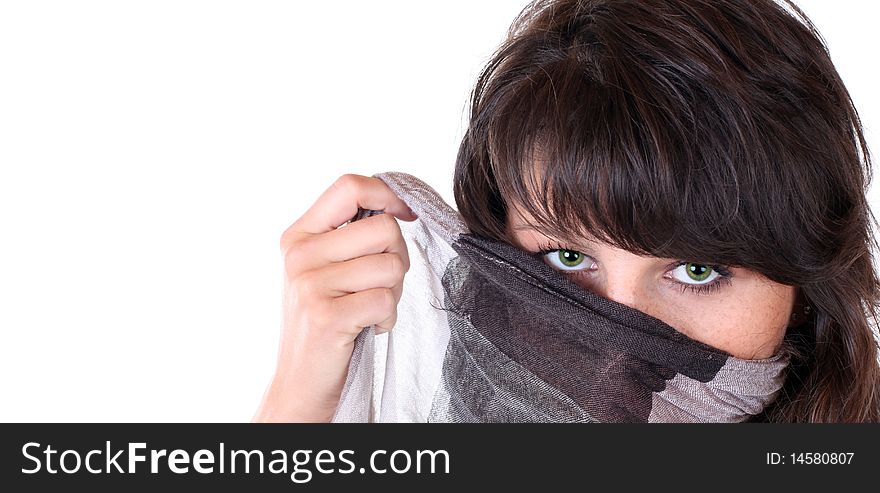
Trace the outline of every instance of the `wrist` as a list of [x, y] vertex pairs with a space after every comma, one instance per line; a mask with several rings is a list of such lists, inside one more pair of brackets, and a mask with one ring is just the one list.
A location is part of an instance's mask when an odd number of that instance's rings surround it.
[[282, 374], [275, 374], [272, 379], [264, 394], [258, 409], [253, 417], [251, 422], [283, 422], [306, 423], [330, 422], [335, 412], [335, 406], [318, 403], [308, 397], [308, 393], [299, 388], [292, 383], [291, 379]]

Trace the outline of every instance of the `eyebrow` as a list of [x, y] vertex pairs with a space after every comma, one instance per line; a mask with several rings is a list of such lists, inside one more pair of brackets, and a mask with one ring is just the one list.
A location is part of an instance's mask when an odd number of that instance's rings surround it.
[[[584, 253], [590, 253], [592, 245], [595, 242], [588, 239], [584, 239], [573, 242], [552, 237], [546, 237], [549, 239], [562, 245], [569, 243], [571, 247], [577, 249], [577, 251]], [[513, 227], [513, 229], [517, 231], [530, 231], [537, 232], [543, 236], [547, 236], [531, 226], [521, 224]], [[657, 260], [665, 262], [672, 261], [677, 261], [682, 259], [669, 257], [652, 257]], [[520, 246], [524, 248], [521, 244]]]
[[[529, 225], [520, 224], [511, 228], [516, 231], [520, 231], [535, 232], [552, 240], [565, 243], [568, 242], [552, 236], [549, 236], [545, 233]], [[578, 240], [578, 242], [582, 241], [586, 241], [592, 243], [595, 241], [588, 239], [584, 239], [582, 240]]]
[[578, 251], [584, 251], [591, 250], [591, 245], [592, 241], [588, 239], [584, 239], [576, 241], [570, 241], [557, 238], [548, 235], [527, 224], [521, 224], [511, 228], [515, 231], [524, 231], [537, 233], [556, 243], [563, 244], [569, 243], [573, 247], [579, 249]]

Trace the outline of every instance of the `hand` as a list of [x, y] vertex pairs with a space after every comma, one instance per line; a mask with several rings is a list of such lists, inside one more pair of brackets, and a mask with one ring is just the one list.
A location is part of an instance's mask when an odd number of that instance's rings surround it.
[[[417, 218], [383, 181], [377, 178], [348, 174], [341, 177], [319, 197], [307, 212], [284, 231], [281, 238], [281, 249], [284, 259], [284, 276], [282, 330], [275, 372], [253, 421], [327, 422], [331, 420], [340, 399], [356, 337], [365, 326], [374, 325], [377, 334], [389, 331], [395, 325], [405, 272], [409, 270], [409, 258], [405, 242], [395, 218], [410, 221]], [[358, 208], [382, 210], [386, 213], [347, 223], [358, 212]]]

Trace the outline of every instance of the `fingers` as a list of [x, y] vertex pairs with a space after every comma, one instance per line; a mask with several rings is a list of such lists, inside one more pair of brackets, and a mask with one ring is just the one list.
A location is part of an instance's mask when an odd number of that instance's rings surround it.
[[390, 330], [396, 322], [397, 314], [396, 307], [402, 296], [404, 274], [403, 265], [399, 257], [393, 254], [380, 254], [367, 256], [319, 268], [303, 273], [294, 280], [296, 295], [302, 305], [308, 306], [307, 326], [318, 332], [330, 331], [342, 335], [344, 340], [349, 341], [366, 326], [375, 325], [377, 335]]
[[292, 277], [298, 274], [329, 263], [341, 262], [371, 254], [388, 253], [397, 255], [403, 263], [404, 272], [409, 271], [410, 261], [406, 244], [396, 220], [391, 215], [383, 214], [365, 218], [338, 229], [321, 234], [308, 234], [291, 243], [285, 254], [285, 265], [288, 276]]
[[396, 320], [397, 302], [394, 291], [388, 288], [374, 288], [331, 299], [329, 309], [333, 314], [334, 320], [340, 325], [340, 329], [351, 334], [357, 334], [365, 327], [374, 325], [377, 333], [381, 333], [390, 330]]
[[357, 212], [359, 207], [365, 209], [381, 210], [403, 220], [415, 220], [415, 216], [401, 199], [379, 178], [347, 174], [337, 179], [297, 221], [288, 228], [294, 237], [298, 233], [322, 233], [334, 230], [352, 218]]
[[402, 283], [406, 271], [404, 263], [398, 255], [390, 253], [370, 255], [346, 261], [331, 264], [302, 273], [299, 277], [297, 282], [307, 285], [309, 291], [318, 292], [321, 296], [334, 297], [342, 296], [355, 292], [379, 287], [392, 288]]

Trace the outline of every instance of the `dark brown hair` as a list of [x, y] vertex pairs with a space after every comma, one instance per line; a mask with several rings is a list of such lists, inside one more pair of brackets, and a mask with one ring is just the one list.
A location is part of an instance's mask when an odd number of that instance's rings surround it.
[[537, 0], [528, 5], [512, 24], [509, 35], [482, 72], [472, 93], [470, 121], [457, 158], [453, 192], [460, 212], [473, 234], [513, 242], [505, 223], [508, 207], [521, 204], [535, 220], [532, 226], [548, 236], [571, 242], [586, 236], [639, 254], [746, 267], [779, 283], [799, 287], [799, 294], [813, 309], [807, 322], [788, 331], [783, 348], [794, 357], [782, 393], [758, 419], [774, 421], [829, 422], [880, 422], [880, 367], [875, 336], [880, 288], [871, 252], [878, 247], [872, 229], [876, 223], [865, 196], [871, 177], [871, 160], [856, 110], [816, 28], [794, 4], [760, 0]]

